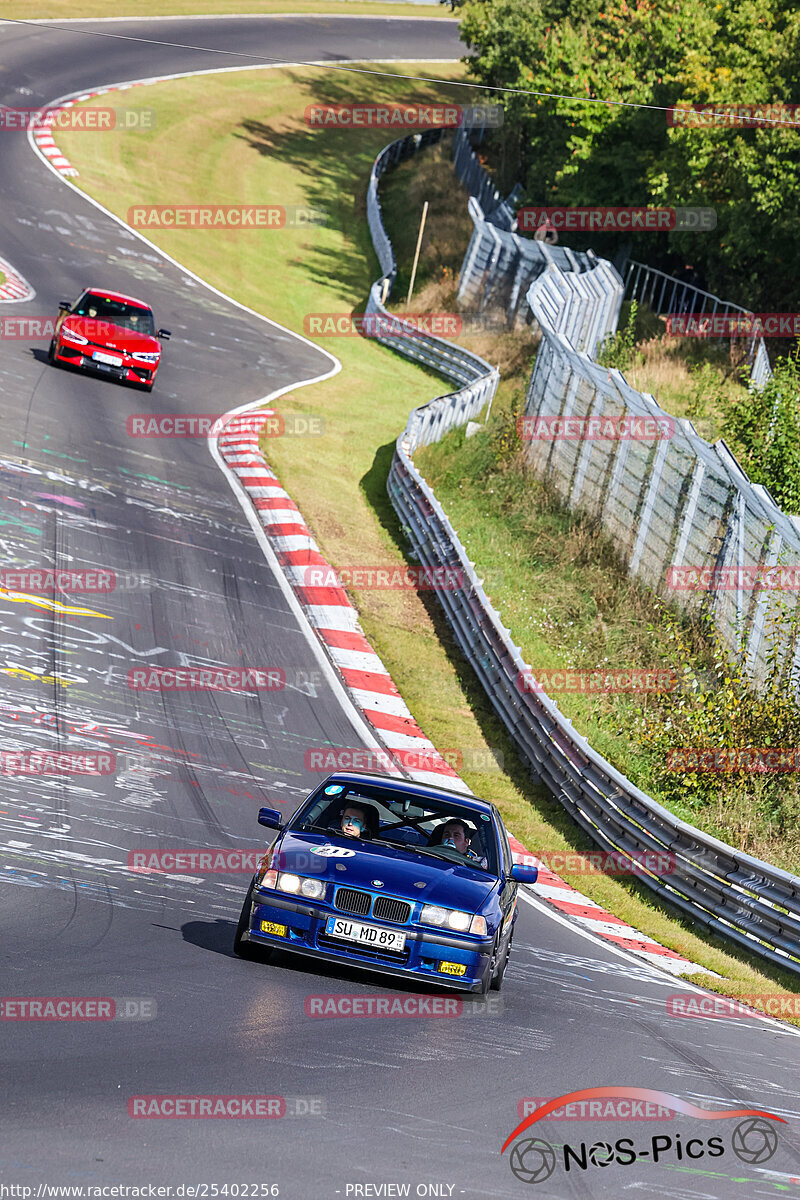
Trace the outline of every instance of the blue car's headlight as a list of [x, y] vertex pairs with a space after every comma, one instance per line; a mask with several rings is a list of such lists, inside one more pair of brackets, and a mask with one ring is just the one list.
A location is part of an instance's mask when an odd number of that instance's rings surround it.
[[460, 910], [452, 910], [433, 905], [425, 905], [422, 909], [419, 922], [460, 932], [468, 932], [482, 936], [486, 936], [487, 930], [485, 918], [478, 916], [473, 916]]
[[302, 877], [290, 872], [280, 872], [272, 869], [265, 872], [260, 882], [260, 886], [291, 894], [298, 894], [308, 898], [319, 899], [324, 898], [326, 890], [325, 881], [317, 878]]

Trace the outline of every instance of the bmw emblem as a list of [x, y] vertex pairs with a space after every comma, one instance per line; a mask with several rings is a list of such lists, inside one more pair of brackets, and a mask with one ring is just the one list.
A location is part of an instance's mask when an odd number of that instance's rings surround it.
[[371, 881], [371, 885], [378, 888], [382, 888], [384, 885], [383, 881], [376, 879]]

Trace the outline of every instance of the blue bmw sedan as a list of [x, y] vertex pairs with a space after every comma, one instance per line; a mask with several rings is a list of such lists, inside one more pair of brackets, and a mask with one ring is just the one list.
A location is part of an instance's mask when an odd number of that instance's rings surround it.
[[278, 832], [248, 889], [235, 935], [234, 951], [242, 957], [264, 959], [276, 948], [316, 958], [479, 993], [500, 988], [509, 957], [517, 913], [517, 884], [536, 881], [536, 868], [513, 864], [505, 829], [496, 806], [460, 792], [370, 773], [338, 772], [324, 779], [284, 826], [279, 811], [261, 808], [258, 822]]

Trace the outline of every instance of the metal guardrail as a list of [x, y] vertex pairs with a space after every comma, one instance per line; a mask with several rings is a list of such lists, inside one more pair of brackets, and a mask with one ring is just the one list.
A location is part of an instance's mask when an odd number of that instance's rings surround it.
[[[624, 286], [621, 278], [608, 260], [597, 260], [594, 270], [575, 275], [552, 264], [531, 284], [526, 297], [543, 333], [547, 330], [563, 335], [575, 351], [584, 353], [591, 358], [596, 354], [607, 337], [616, 330], [623, 297]], [[536, 304], [530, 302], [535, 294]]]
[[515, 206], [522, 190], [521, 185], [517, 184], [507, 198], [503, 198], [491, 178], [482, 166], [476, 153], [471, 145], [467, 129], [462, 127], [457, 130], [454, 139], [454, 167], [460, 180], [495, 227], [507, 231], [513, 230], [516, 225], [516, 215]]
[[[636, 875], [659, 897], [714, 932], [800, 975], [800, 879], [727, 845], [675, 817], [640, 790], [592, 748], [545, 694], [527, 691], [519, 682], [531, 672], [486, 594], [464, 548], [437, 499], [412, 462], [413, 450], [481, 411], [471, 383], [465, 389], [437, 399], [411, 413], [406, 429], [398, 438], [386, 489], [409, 537], [413, 552], [423, 565], [461, 570], [465, 586], [437, 592], [460, 648], [478, 676], [492, 704], [535, 776], [544, 782], [572, 817], [601, 848], [639, 857], [645, 851], [672, 857], [673, 869], [658, 873], [639, 868]], [[371, 178], [370, 227], [377, 247], [383, 246], [387, 277], [395, 271], [391, 247], [380, 217], [376, 183], [389, 161], [388, 146], [376, 161]]]
[[[661, 316], [691, 312], [709, 316], [741, 314], [752, 317], [752, 311], [726, 301], [686, 281], [682, 281], [659, 270], [629, 259], [624, 269], [625, 277], [625, 299], [647, 304], [656, 315]], [[754, 333], [747, 339], [746, 360], [751, 369], [750, 387], [762, 389], [772, 373], [763, 337]]]
[[379, 180], [390, 166], [411, 156], [424, 147], [439, 141], [445, 131], [433, 130], [404, 138], [385, 147], [373, 163], [367, 191], [367, 214], [370, 231], [383, 274], [372, 286], [365, 311], [365, 318], [376, 318], [375, 329], [396, 328], [398, 333], [378, 333], [374, 339], [405, 356], [439, 372], [460, 385], [459, 391], [437, 399], [413, 412], [412, 419], [416, 444], [437, 440], [451, 427], [465, 422], [479, 413], [487, 402], [491, 405], [500, 373], [481, 357], [446, 340], [420, 332], [410, 323], [390, 314], [384, 305], [396, 276], [397, 268], [392, 248], [383, 226], [378, 187]]
[[[468, 131], [462, 128], [456, 132], [454, 142], [454, 165], [459, 178], [471, 195], [469, 210], [475, 228], [460, 270], [458, 298], [460, 304], [504, 309], [509, 323], [525, 314], [524, 300], [531, 284], [551, 265], [571, 274], [596, 271], [599, 261], [593, 251], [577, 251], [523, 237], [516, 233], [516, 203], [522, 191], [519, 183], [504, 200], [470, 143]], [[624, 266], [624, 299], [647, 304], [659, 316], [692, 312], [710, 316], [733, 314], [753, 316], [751, 311], [659, 270], [629, 259]], [[749, 387], [761, 389], [771, 376], [772, 371], [763, 336], [756, 334], [747, 339], [745, 358], [751, 369]], [[618, 303], [613, 325], [607, 332], [615, 332], [620, 307]]]

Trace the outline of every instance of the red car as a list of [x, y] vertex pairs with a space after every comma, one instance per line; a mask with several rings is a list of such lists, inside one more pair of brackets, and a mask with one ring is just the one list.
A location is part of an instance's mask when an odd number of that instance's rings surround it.
[[169, 340], [170, 331], [156, 328], [153, 310], [139, 300], [121, 294], [89, 288], [85, 290], [74, 304], [65, 300], [59, 303], [60, 314], [49, 350], [49, 361], [55, 365], [69, 365], [106, 375], [118, 380], [138, 383], [148, 391], [152, 390], [162, 353], [160, 339]]

